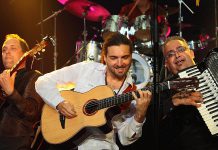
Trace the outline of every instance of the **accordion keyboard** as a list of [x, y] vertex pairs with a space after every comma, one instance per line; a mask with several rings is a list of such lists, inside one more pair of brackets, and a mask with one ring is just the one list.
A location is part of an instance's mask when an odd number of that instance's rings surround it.
[[202, 73], [200, 70], [199, 70], [197, 65], [193, 67], [179, 73], [179, 77], [181, 78], [188, 77], [192, 77], [194, 76], [198, 78], [199, 82], [199, 88], [196, 90], [201, 92], [203, 96], [203, 103], [200, 105], [202, 106], [198, 108], [198, 110], [202, 117], [204, 121], [212, 135], [218, 135], [218, 89], [217, 82], [213, 74], [209, 68], [204, 70]]

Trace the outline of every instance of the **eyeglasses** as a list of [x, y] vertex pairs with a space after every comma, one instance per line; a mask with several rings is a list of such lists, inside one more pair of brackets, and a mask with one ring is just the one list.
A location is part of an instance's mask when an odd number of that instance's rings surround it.
[[177, 50], [171, 50], [166, 54], [165, 59], [171, 58], [175, 56], [177, 52], [178, 53], [181, 53], [187, 50], [187, 48], [183, 46], [180, 46], [175, 49]]

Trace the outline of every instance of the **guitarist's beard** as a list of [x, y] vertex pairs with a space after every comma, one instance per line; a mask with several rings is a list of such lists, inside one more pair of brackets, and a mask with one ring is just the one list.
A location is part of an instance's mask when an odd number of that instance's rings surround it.
[[[123, 66], [125, 65], [121, 66], [107, 66], [107, 72], [108, 72], [114, 77], [120, 80], [121, 80], [126, 77], [126, 75], [129, 69], [131, 64], [129, 65], [127, 65]], [[123, 70], [124, 71], [119, 71], [119, 69]]]

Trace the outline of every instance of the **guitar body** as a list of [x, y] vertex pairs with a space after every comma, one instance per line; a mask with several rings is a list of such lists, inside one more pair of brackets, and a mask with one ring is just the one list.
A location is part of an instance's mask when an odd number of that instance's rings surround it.
[[88, 128], [100, 128], [107, 124], [107, 119], [105, 115], [105, 114], [108, 109], [109, 108], [106, 108], [99, 110], [92, 114], [88, 114], [84, 113], [84, 107], [86, 103], [93, 99], [98, 100], [114, 96], [114, 94], [112, 90], [107, 86], [99, 86], [85, 93], [81, 93], [70, 91], [61, 91], [61, 95], [65, 100], [70, 102], [74, 107], [77, 113], [77, 117], [70, 119], [65, 118], [65, 128], [63, 129], [60, 122], [60, 115], [57, 111], [46, 104], [44, 105], [41, 118], [41, 127], [43, 136], [46, 141], [51, 144], [59, 144], [65, 142], [74, 137], [80, 137], [80, 133], [84, 133], [83, 129]]

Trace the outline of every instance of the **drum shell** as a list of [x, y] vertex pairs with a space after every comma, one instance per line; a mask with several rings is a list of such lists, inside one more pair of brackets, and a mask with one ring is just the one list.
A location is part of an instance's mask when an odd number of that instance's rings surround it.
[[102, 22], [102, 36], [104, 40], [106, 38], [108, 34], [115, 32], [120, 32], [120, 33], [125, 35], [128, 31], [128, 22], [123, 16], [115, 15], [111, 15], [111, 16], [107, 18], [107, 19]]
[[100, 62], [101, 54], [101, 44], [95, 41], [91, 41], [87, 44], [86, 49], [86, 55], [87, 61], [91, 61]]
[[143, 41], [150, 41], [151, 39], [150, 26], [150, 22], [151, 18], [150, 15], [142, 15], [137, 17], [136, 16], [134, 23], [133, 27], [134, 27], [135, 30], [135, 34], [134, 34], [136, 38], [137, 39]]
[[[141, 41], [135, 41], [133, 44], [135, 51], [141, 54], [147, 55], [148, 56], [152, 56], [154, 55], [153, 48], [153, 43], [150, 41], [145, 42]], [[160, 39], [159, 40], [159, 47], [161, 47], [163, 45], [164, 41]]]
[[148, 15], [149, 16], [143, 15], [136, 17], [134, 24], [134, 28], [137, 30], [143, 30], [150, 29], [150, 23], [151, 17]]
[[[135, 31], [134, 35], [137, 40], [144, 42], [151, 41], [151, 16], [149, 15], [141, 15], [137, 17], [136, 17], [134, 22], [133, 27]], [[159, 37], [167, 39], [166, 38], [170, 35], [171, 29], [168, 22], [166, 17], [162, 16], [158, 16], [157, 19], [159, 28], [158, 33], [159, 33]]]
[[88, 41], [85, 47], [86, 48], [83, 48], [84, 44], [84, 42], [82, 41], [77, 41], [76, 46], [77, 58], [77, 62], [86, 61], [93, 61], [100, 62], [101, 56], [101, 46], [102, 46], [100, 42], [95, 41], [91, 40], [92, 41]]
[[197, 50], [206, 48], [208, 43], [206, 42], [201, 42], [200, 40], [196, 41], [192, 41], [194, 40], [188, 42], [189, 48], [193, 50]]
[[153, 69], [152, 64], [153, 60], [152, 57], [151, 57], [144, 55], [143, 55], [133, 52], [132, 55], [132, 63], [129, 71], [133, 79], [134, 84], [136, 84], [137, 88], [140, 89], [144, 88], [148, 83], [152, 82], [153, 78]]

